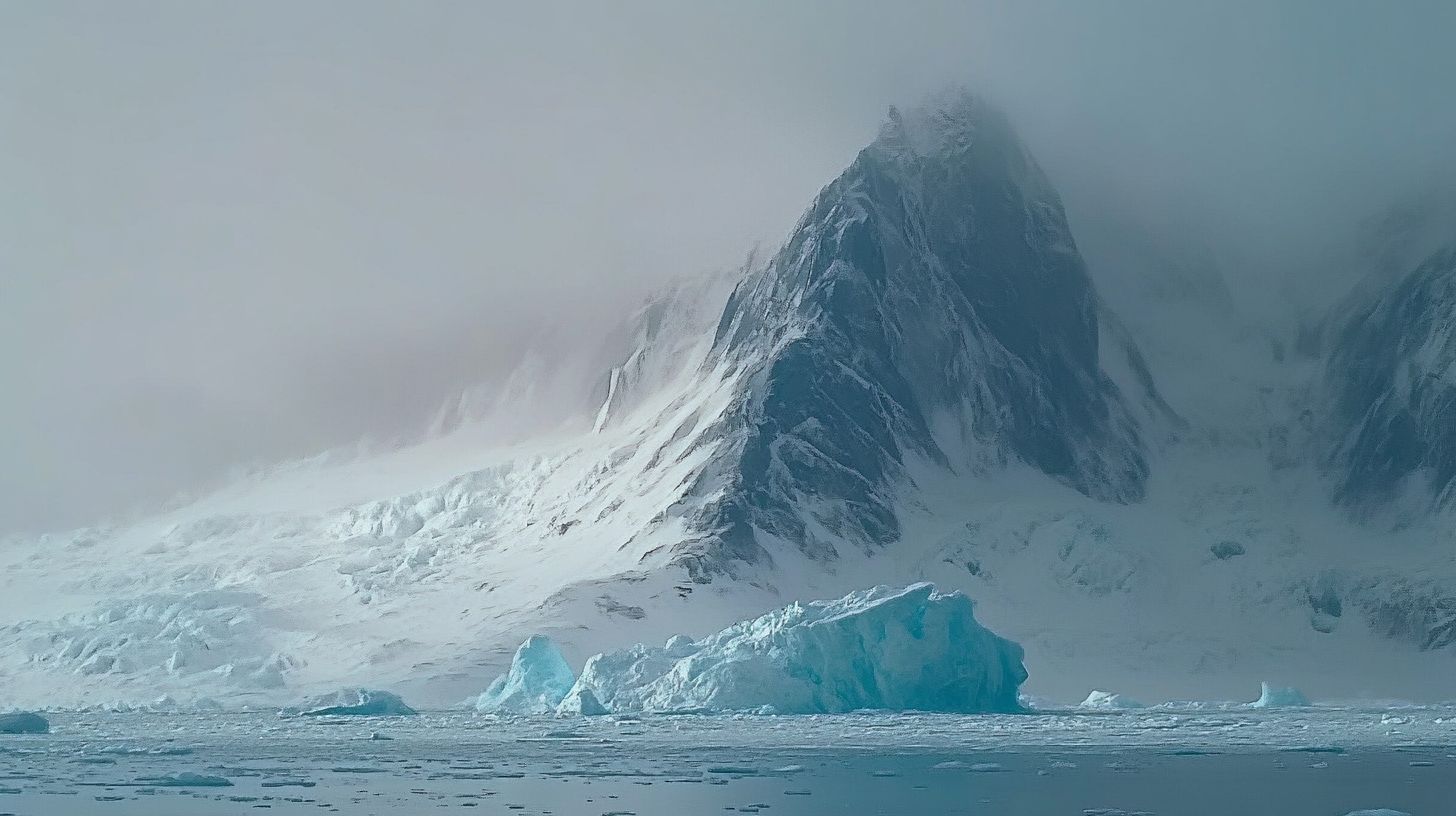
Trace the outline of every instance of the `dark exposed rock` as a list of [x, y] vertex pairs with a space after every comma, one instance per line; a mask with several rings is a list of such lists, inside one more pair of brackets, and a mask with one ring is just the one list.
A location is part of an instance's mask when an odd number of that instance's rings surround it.
[[1336, 502], [1361, 512], [1392, 502], [1408, 481], [1418, 477], [1439, 505], [1450, 503], [1456, 478], [1456, 248], [1447, 248], [1428, 257], [1419, 267], [1393, 285], [1362, 294], [1343, 311], [1344, 317], [1332, 337], [1333, 347], [1326, 376], [1334, 396], [1333, 451], [1329, 459], [1334, 472]]

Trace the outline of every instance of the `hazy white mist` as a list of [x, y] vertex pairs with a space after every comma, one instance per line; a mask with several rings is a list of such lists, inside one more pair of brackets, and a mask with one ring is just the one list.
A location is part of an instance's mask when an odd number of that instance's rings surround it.
[[1276, 323], [1338, 293], [1356, 272], [1341, 254], [1356, 223], [1455, 176], [1456, 5], [1450, 3], [856, 2], [824, 3], [84, 2], [6, 3], [0, 14], [0, 531], [74, 524], [210, 482], [237, 464], [294, 456], [416, 424], [454, 390], [500, 378], [527, 348], [584, 345], [668, 277], [736, 264], [754, 243], [776, 244], [814, 194], [872, 137], [886, 107], [950, 83], [966, 84], [1004, 105], [1065, 197], [1073, 224], [1114, 223], [1215, 257], [1245, 305]]

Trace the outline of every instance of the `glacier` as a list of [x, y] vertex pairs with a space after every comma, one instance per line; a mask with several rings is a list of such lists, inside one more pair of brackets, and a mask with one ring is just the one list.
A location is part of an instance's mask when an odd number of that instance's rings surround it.
[[[498, 677], [478, 699], [475, 705], [476, 710], [483, 713], [542, 714], [554, 712], [574, 686], [575, 674], [555, 644], [548, 637], [536, 635], [529, 638], [521, 644], [515, 653], [508, 672]], [[588, 703], [584, 714], [594, 711]]]
[[639, 646], [590, 658], [563, 704], [565, 710], [585, 711], [591, 701], [612, 712], [706, 712], [749, 711], [784, 714], [829, 714], [863, 710], [919, 711], [964, 713], [1021, 711], [1017, 691], [1027, 677], [1020, 646], [985, 629], [975, 619], [971, 599], [958, 592], [941, 593], [928, 583], [897, 589], [881, 586], [848, 594], [836, 600], [792, 604], [694, 642], [675, 637], [666, 648]]

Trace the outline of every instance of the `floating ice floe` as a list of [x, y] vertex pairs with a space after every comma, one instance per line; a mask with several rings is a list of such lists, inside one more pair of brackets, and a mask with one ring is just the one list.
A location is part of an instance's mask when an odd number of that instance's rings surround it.
[[1312, 705], [1306, 696], [1297, 689], [1292, 687], [1276, 687], [1267, 682], [1261, 683], [1261, 693], [1259, 699], [1248, 705], [1253, 708], [1307, 707]]
[[1398, 810], [1383, 808], [1378, 809], [1371, 809], [1352, 811], [1345, 816], [1411, 816], [1411, 814]]
[[985, 629], [974, 618], [972, 600], [958, 592], [942, 593], [924, 582], [901, 589], [881, 587], [855, 592], [836, 600], [795, 603], [697, 641], [676, 637], [663, 647], [641, 645], [592, 657], [557, 710], [580, 713], [598, 704], [606, 712], [714, 712], [737, 711], [788, 714], [842, 713], [858, 710], [911, 710], [964, 713], [1021, 711], [1017, 691], [1026, 678], [1022, 647]]
[[[478, 699], [475, 706], [477, 711], [485, 713], [548, 714], [557, 710], [575, 682], [575, 674], [555, 644], [548, 637], [538, 635], [528, 638], [517, 650], [507, 673], [498, 677]], [[574, 713], [594, 714], [602, 712], [580, 710]]]
[[17, 711], [8, 713], [0, 713], [0, 734], [44, 734], [49, 732], [49, 723], [46, 718], [36, 713], [23, 711]]
[[1113, 710], [1130, 710], [1147, 708], [1145, 704], [1116, 693], [1100, 690], [1094, 690], [1077, 706], [1082, 709], [1106, 711]]
[[417, 715], [416, 711], [405, 703], [398, 695], [387, 691], [359, 688], [355, 689], [343, 689], [333, 694], [310, 698], [299, 706], [284, 711], [307, 716], [386, 716]]
[[140, 781], [152, 786], [165, 787], [232, 787], [233, 783], [225, 777], [207, 775], [185, 771], [174, 774], [142, 778]]

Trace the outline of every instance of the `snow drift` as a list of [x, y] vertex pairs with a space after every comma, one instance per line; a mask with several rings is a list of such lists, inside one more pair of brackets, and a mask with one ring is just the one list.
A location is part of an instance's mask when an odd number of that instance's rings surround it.
[[972, 600], [958, 592], [941, 593], [921, 582], [899, 590], [882, 586], [852, 593], [836, 600], [796, 603], [734, 626], [696, 642], [676, 637], [664, 648], [640, 645], [590, 658], [560, 709], [581, 712], [598, 705], [608, 711], [683, 712], [756, 711], [785, 714], [842, 713], [861, 709], [934, 711], [963, 713], [1020, 711], [1018, 688], [1026, 679], [1022, 647], [987, 630], [974, 619]]

